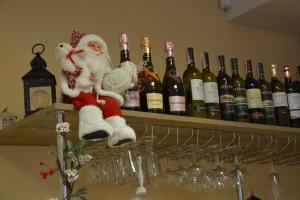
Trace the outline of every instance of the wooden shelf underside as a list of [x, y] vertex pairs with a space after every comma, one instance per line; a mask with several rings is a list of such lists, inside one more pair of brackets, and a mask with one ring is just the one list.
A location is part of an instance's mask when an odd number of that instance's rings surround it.
[[[201, 140], [206, 140], [211, 133], [227, 132], [229, 137], [231, 137], [233, 132], [249, 136], [253, 134], [268, 137], [272, 135], [277, 137], [288, 138], [286, 137], [300, 138], [300, 129], [294, 128], [273, 126], [236, 122], [195, 118], [191, 117], [179, 116], [131, 111], [124, 110], [123, 112], [127, 121], [135, 130], [138, 136], [145, 134], [145, 128], [147, 123], [148, 134], [151, 134], [153, 129], [153, 133], [159, 141], [159, 138], [164, 138], [169, 129], [170, 133], [166, 141], [165, 145], [177, 142], [176, 128], [178, 128], [181, 142], [190, 137], [192, 129], [196, 130], [197, 128]], [[11, 145], [34, 146], [41, 146], [56, 145], [56, 136], [55, 127], [57, 122], [55, 113], [62, 110], [65, 114], [65, 120], [70, 123], [70, 127], [71, 131], [68, 133], [72, 141], [76, 141], [78, 132], [78, 111], [74, 110], [73, 105], [68, 104], [56, 103], [25, 118], [5, 129], [0, 131], [0, 145]]]

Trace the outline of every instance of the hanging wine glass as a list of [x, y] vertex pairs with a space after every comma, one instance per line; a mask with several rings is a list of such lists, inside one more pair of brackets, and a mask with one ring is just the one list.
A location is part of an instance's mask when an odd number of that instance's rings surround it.
[[142, 159], [140, 155], [137, 159], [137, 168], [138, 166], [137, 174], [138, 178], [139, 186], [136, 190], [136, 194], [135, 195], [132, 199], [133, 200], [153, 200], [147, 192], [146, 188], [144, 186], [144, 176], [142, 168]]
[[274, 167], [273, 162], [271, 164], [271, 168], [269, 178], [271, 185], [271, 200], [283, 200], [283, 189], [281, 181], [279, 177], [279, 175], [277, 171], [276, 171]]
[[221, 190], [223, 190], [229, 188], [230, 182], [229, 174], [226, 168], [222, 167], [220, 160], [220, 158], [218, 154], [216, 154], [215, 159], [216, 168], [212, 170], [213, 181], [213, 185], [214, 189]]

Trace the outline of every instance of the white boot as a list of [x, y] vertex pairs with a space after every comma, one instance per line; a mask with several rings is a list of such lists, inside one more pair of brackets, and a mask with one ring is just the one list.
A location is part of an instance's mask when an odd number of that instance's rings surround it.
[[136, 136], [135, 132], [132, 128], [127, 125], [125, 119], [119, 116], [113, 116], [105, 119], [113, 128], [113, 136], [108, 138], [108, 145], [111, 147], [118, 147], [126, 144], [130, 142], [135, 142], [136, 140]]
[[99, 140], [104, 139], [113, 135], [113, 130], [112, 126], [103, 119], [102, 112], [98, 107], [92, 105], [88, 105], [81, 108], [79, 112], [79, 139], [82, 140]]

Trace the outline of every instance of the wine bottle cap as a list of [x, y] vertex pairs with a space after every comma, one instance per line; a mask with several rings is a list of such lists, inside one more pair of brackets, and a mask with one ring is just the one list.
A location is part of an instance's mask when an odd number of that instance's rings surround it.
[[142, 36], [141, 43], [141, 47], [144, 53], [150, 53], [151, 44], [150, 41], [149, 37], [145, 36], [143, 38]]
[[277, 70], [277, 65], [275, 64], [271, 64], [271, 67], [272, 77], [278, 77]]
[[290, 79], [291, 78], [291, 74], [290, 71], [289, 66], [284, 66], [284, 75], [285, 79]]
[[120, 32], [119, 43], [119, 44], [122, 50], [128, 50], [128, 34], [124, 32], [122, 32], [121, 34]]
[[174, 43], [170, 41], [166, 41], [165, 44], [166, 57], [172, 57], [173, 55], [174, 47]]

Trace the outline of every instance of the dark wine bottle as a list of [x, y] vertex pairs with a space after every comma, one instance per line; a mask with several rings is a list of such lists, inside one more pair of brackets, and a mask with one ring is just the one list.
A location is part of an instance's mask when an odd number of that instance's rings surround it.
[[142, 111], [158, 113], [162, 113], [163, 111], [163, 102], [162, 87], [161, 82], [158, 75], [155, 71], [152, 63], [151, 52], [151, 48], [150, 41], [149, 37], [143, 37], [141, 41], [141, 45], [143, 53], [143, 62], [144, 60], [143, 66], [143, 70], [138, 73], [138, 78], [139, 78], [138, 82], [140, 94], [140, 98]]
[[274, 64], [272, 64], [271, 67], [272, 75], [271, 82], [272, 96], [274, 104], [276, 120], [276, 124], [280, 126], [290, 126], [290, 121], [288, 105], [287, 99], [287, 95], [286, 93], [284, 84], [278, 79], [277, 66]]
[[253, 77], [252, 66], [252, 62], [250, 59], [246, 60], [246, 69], [247, 73], [246, 78], [246, 91], [248, 107], [249, 117], [251, 123], [265, 124], [264, 123], [264, 114], [262, 100], [261, 91], [257, 82]]
[[202, 60], [203, 72], [204, 92], [205, 99], [206, 113], [206, 117], [210, 119], [221, 119], [220, 108], [219, 98], [217, 80], [215, 74], [210, 71], [209, 62], [209, 56], [207, 52], [204, 52], [202, 56], [201, 55]]
[[218, 55], [219, 71], [217, 77], [218, 89], [220, 101], [221, 119], [226, 120], [232, 121], [236, 120], [236, 115], [234, 103], [234, 94], [232, 84], [232, 82], [229, 76], [227, 75], [225, 65], [225, 59], [224, 55], [220, 55], [219, 57]]
[[[132, 89], [127, 90], [124, 96], [124, 105], [123, 103], [122, 109], [131, 110], [140, 110], [140, 99], [138, 87], [136, 84]], [[128, 34], [126, 33], [121, 33], [119, 39], [119, 44], [121, 49], [120, 54], [120, 63], [127, 62], [125, 61], [130, 61], [129, 51], [128, 44]]]
[[183, 75], [184, 89], [185, 87], [186, 104], [187, 114], [188, 116], [204, 118], [206, 117], [206, 111], [204, 97], [203, 80], [203, 76], [201, 72], [195, 66], [195, 62], [193, 48], [189, 47], [186, 52], [187, 64], [187, 68], [184, 73]]
[[231, 58], [232, 76], [232, 82], [234, 98], [234, 102], [236, 113], [236, 117], [237, 121], [244, 122], [249, 122], [249, 118], [248, 109], [246, 92], [245, 81], [239, 74], [238, 59], [236, 58]]
[[289, 112], [290, 116], [291, 126], [294, 127], [300, 128], [300, 92], [298, 88], [297, 87], [295, 82], [292, 82], [292, 79], [290, 71], [288, 66], [285, 66], [284, 69], [284, 75], [286, 91], [288, 100]]
[[259, 75], [258, 84], [260, 88], [262, 95], [262, 99], [264, 111], [265, 120], [265, 124], [270, 125], [276, 125], [276, 121], [274, 107], [272, 97], [272, 93], [270, 84], [265, 80], [264, 69], [263, 63], [258, 63], [258, 73]]
[[174, 56], [174, 45], [172, 42], [168, 41], [165, 43], [166, 61], [166, 68], [162, 84], [163, 92], [163, 98], [165, 113], [176, 115], [185, 115], [185, 96], [183, 83], [178, 72], [176, 70]]

